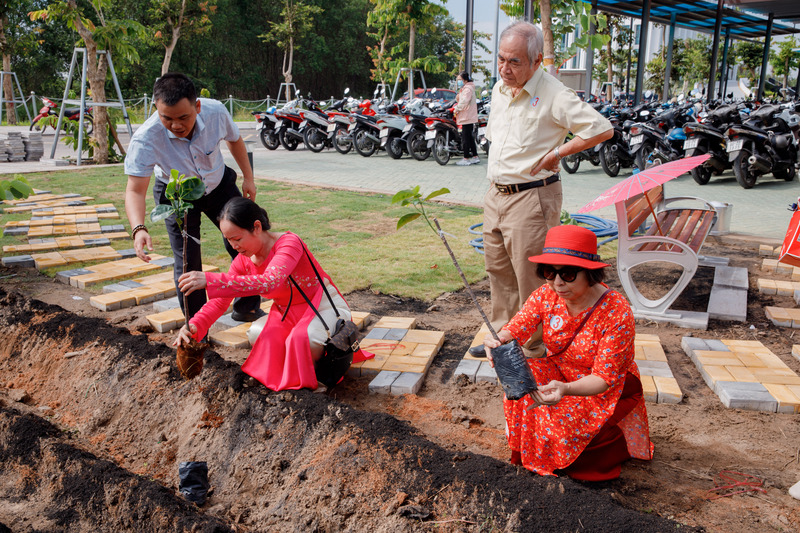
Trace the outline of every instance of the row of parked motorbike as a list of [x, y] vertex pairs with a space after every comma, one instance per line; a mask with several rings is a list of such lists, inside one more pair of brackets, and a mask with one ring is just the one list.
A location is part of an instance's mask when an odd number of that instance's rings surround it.
[[[582, 160], [601, 167], [607, 175], [615, 178], [623, 168], [642, 168], [687, 157], [705, 154], [712, 156], [702, 165], [691, 171], [697, 184], [705, 185], [714, 177], [732, 168], [738, 183], [745, 189], [753, 188], [759, 177], [771, 174], [778, 179], [793, 181], [800, 163], [800, 102], [766, 103], [719, 101], [707, 104], [680, 98], [672, 103], [650, 102], [632, 106], [592, 103], [596, 110], [608, 118], [615, 129], [612, 138], [590, 149], [563, 158], [561, 164], [567, 173], [577, 172]], [[314, 153], [331, 147], [344, 155], [353, 150], [366, 158], [383, 149], [395, 160], [407, 155], [423, 162], [431, 156], [441, 165], [446, 165], [453, 156], [461, 156], [461, 133], [452, 114], [454, 102], [450, 100], [424, 102], [418, 98], [393, 102], [378, 97], [361, 101], [347, 97], [348, 89], [344, 97], [323, 110], [313, 99], [298, 97], [279, 109], [273, 107], [265, 112], [254, 112], [261, 141], [270, 151], [282, 146], [287, 150], [294, 150], [302, 143]], [[477, 132], [478, 143], [487, 154], [491, 145], [484, 135], [491, 103], [484, 95], [478, 102], [479, 120]]]
[[[422, 162], [432, 156], [441, 165], [446, 165], [452, 156], [461, 155], [461, 132], [452, 114], [453, 101], [443, 100], [426, 102], [419, 98], [403, 99], [394, 102], [378, 97], [361, 101], [346, 96], [350, 89], [346, 89], [344, 97], [323, 109], [314, 100], [299, 96], [279, 109], [274, 106], [263, 112], [253, 112], [261, 142], [267, 149], [274, 150], [280, 146], [292, 152], [302, 143], [311, 151], [317, 153], [331, 147], [343, 155], [353, 150], [365, 158], [382, 149], [395, 160], [407, 155]], [[481, 98], [478, 103], [479, 119], [477, 140], [487, 154], [490, 145], [483, 135], [488, 118], [489, 104]]]
[[761, 105], [750, 101], [736, 102], [721, 100], [704, 106], [701, 102], [679, 100], [673, 104], [647, 103], [632, 107], [621, 107], [596, 103], [591, 105], [610, 120], [614, 127], [614, 137], [591, 149], [562, 158], [562, 166], [569, 173], [575, 173], [583, 159], [601, 167], [611, 177], [617, 176], [622, 168], [636, 167], [640, 169], [685, 157], [707, 154], [711, 156], [703, 165], [691, 171], [694, 180], [701, 185], [707, 184], [713, 176], [717, 176], [732, 168], [738, 183], [745, 189], [752, 188], [760, 177], [771, 173], [775, 178], [790, 181], [794, 179], [800, 162], [798, 155], [800, 143], [800, 102], [768, 103]]

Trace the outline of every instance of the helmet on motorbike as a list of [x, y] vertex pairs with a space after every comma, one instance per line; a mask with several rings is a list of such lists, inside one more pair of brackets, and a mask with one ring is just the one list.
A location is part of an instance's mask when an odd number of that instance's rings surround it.
[[630, 128], [635, 122], [632, 120], [625, 120], [623, 123], [623, 129], [627, 130], [626, 131], [630, 129]]
[[777, 135], [772, 138], [772, 143], [775, 148], [779, 150], [784, 150], [789, 147], [789, 142], [788, 135]]

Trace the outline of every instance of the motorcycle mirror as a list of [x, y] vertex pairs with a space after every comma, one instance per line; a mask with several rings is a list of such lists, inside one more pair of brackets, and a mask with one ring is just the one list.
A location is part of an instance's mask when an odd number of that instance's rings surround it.
[[346, 95], [350, 92], [350, 91], [349, 87], [345, 89], [343, 94]]
[[435, 87], [433, 90], [432, 88], [431, 94], [434, 95], [436, 94], [437, 90]]

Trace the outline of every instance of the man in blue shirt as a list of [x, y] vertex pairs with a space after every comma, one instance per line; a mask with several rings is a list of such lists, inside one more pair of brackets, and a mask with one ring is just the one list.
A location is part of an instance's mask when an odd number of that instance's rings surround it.
[[[225, 203], [231, 198], [243, 195], [252, 200], [256, 199], [256, 189], [244, 142], [235, 123], [223, 104], [215, 100], [197, 98], [194, 85], [187, 76], [177, 73], [167, 73], [156, 81], [152, 96], [157, 110], [135, 133], [130, 142], [124, 166], [128, 179], [125, 197], [126, 212], [132, 228], [132, 236], [137, 256], [144, 261], [151, 261], [145, 250], [153, 251], [151, 238], [144, 223], [146, 215], [146, 196], [152, 174], [156, 177], [152, 192], [157, 204], [170, 204], [164, 193], [172, 168], [183, 174], [200, 177], [206, 186], [205, 195], [194, 202], [186, 217], [186, 228], [189, 235], [187, 251], [187, 271], [198, 271], [202, 269], [200, 234], [201, 212], [219, 228], [218, 215]], [[174, 258], [174, 277], [177, 290], [178, 279], [183, 272], [183, 238], [175, 217], [171, 216], [165, 221]], [[237, 298], [233, 305], [233, 319], [241, 321], [252, 321], [265, 314], [260, 309], [260, 295]], [[219, 145], [224, 140], [243, 174], [242, 193], [236, 185], [236, 172], [225, 165]], [[183, 309], [183, 298], [178, 299], [188, 321], [206, 302], [205, 291], [196, 291], [188, 297], [188, 309]], [[237, 253], [223, 237], [224, 246], [233, 259]]]

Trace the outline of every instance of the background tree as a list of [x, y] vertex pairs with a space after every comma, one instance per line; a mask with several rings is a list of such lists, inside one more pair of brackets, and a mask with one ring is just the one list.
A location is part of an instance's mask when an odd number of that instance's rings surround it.
[[161, 71], [162, 76], [169, 71], [171, 59], [179, 38], [183, 36], [197, 35], [208, 32], [211, 26], [211, 17], [217, 9], [216, 0], [152, 0], [148, 13], [152, 21], [150, 27], [155, 30], [154, 37], [155, 41], [162, 45], [165, 50]]
[[747, 77], [753, 85], [758, 78], [763, 56], [763, 42], [737, 41], [732, 48], [731, 53], [731, 64], [738, 64], [743, 77]]
[[593, 71], [593, 79], [603, 83], [611, 82], [607, 87], [607, 100], [613, 99], [614, 86], [620, 90], [624, 89], [624, 81], [626, 77], [628, 57], [628, 50], [633, 40], [633, 33], [625, 18], [615, 15], [607, 15], [607, 27], [598, 31], [611, 37], [604, 47], [600, 49], [595, 63], [596, 67]]
[[791, 71], [797, 68], [800, 63], [800, 54], [793, 51], [798, 45], [794, 37], [794, 35], [778, 43], [778, 51], [771, 50], [769, 61], [776, 76], [783, 76], [783, 87], [786, 88], [789, 82], [789, 75]]
[[[2, 57], [2, 70], [6, 72], [12, 72], [12, 57], [16, 55], [24, 55], [33, 51], [38, 45], [37, 35], [31, 22], [24, 17], [26, 7], [31, 3], [21, 0], [1, 0], [0, 5], [0, 53]], [[2, 89], [6, 106], [5, 112], [8, 124], [17, 124], [16, 107], [13, 101], [15, 89], [12, 76], [8, 75], [4, 77], [4, 85]], [[26, 95], [16, 95], [21, 98]]]
[[294, 57], [294, 52], [300, 38], [304, 36], [312, 27], [314, 17], [324, 11], [322, 7], [306, 4], [301, 0], [284, 0], [284, 6], [281, 12], [282, 22], [270, 22], [271, 30], [260, 36], [266, 43], [274, 42], [284, 51], [282, 72], [286, 85], [286, 99], [289, 100], [291, 92], [289, 86], [292, 82], [292, 72]]
[[[106, 103], [105, 86], [108, 68], [107, 55], [98, 56], [98, 50], [106, 50], [129, 61], [135, 62], [138, 58], [138, 53], [130, 39], [144, 34], [144, 28], [140, 23], [130, 20], [113, 18], [106, 15], [112, 6], [112, 0], [91, 0], [93, 18], [77, 5], [76, 0], [56, 0], [44, 9], [30, 12], [31, 20], [45, 20], [49, 22], [66, 22], [69, 27], [78, 33], [86, 49], [87, 61], [87, 75], [92, 95], [92, 100], [97, 103]], [[104, 106], [96, 106], [94, 110], [94, 142], [96, 146], [94, 153], [95, 162], [101, 164], [108, 162], [108, 109]]]

